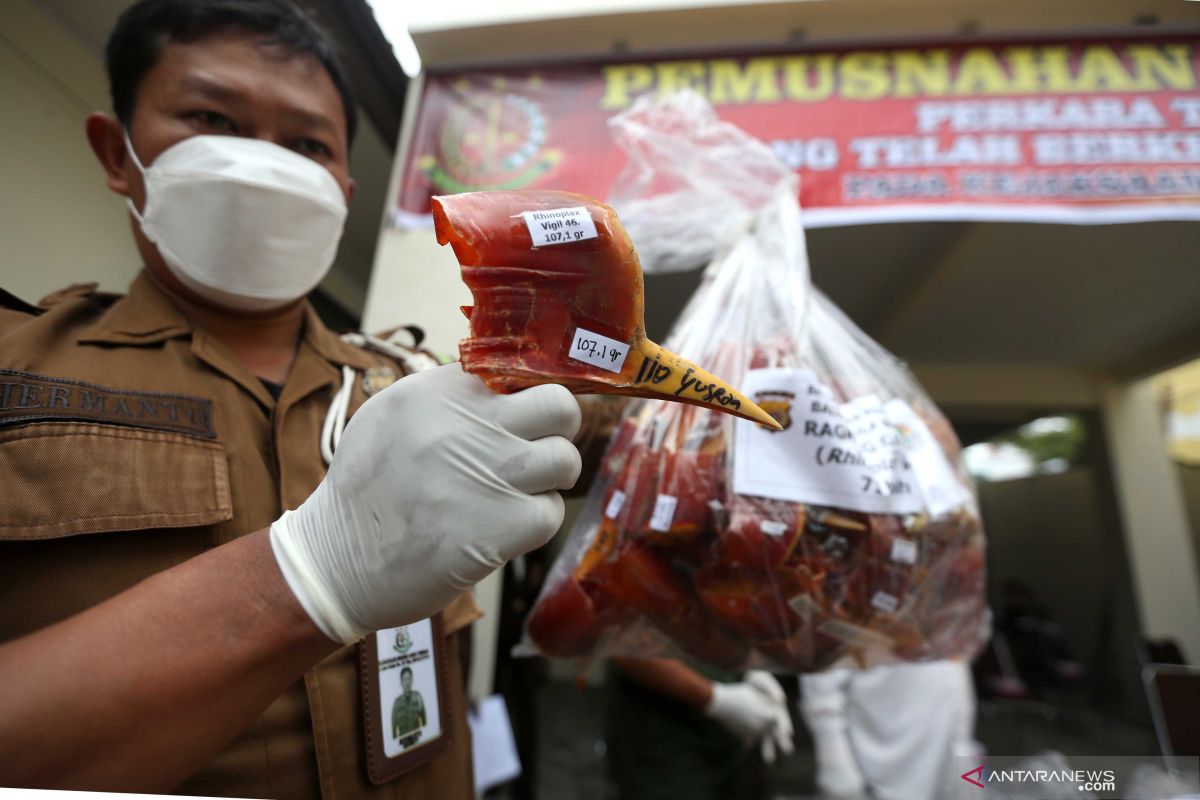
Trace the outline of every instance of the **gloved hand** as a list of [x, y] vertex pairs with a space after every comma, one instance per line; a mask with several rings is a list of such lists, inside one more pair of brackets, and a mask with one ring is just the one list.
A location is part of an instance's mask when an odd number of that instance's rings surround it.
[[769, 672], [753, 670], [746, 673], [743, 682], [726, 684], [713, 683], [712, 696], [705, 710], [706, 714], [724, 725], [742, 740], [746, 746], [760, 745], [762, 757], [766, 763], [774, 763], [777, 751], [792, 753], [794, 729], [787, 708], [786, 695], [776, 679]]
[[371, 398], [352, 418], [341, 439], [325, 479], [298, 509], [286, 513], [270, 527], [271, 546], [287, 583], [315, 624], [330, 638], [348, 644], [375, 630], [406, 624], [434, 614], [508, 560], [546, 543], [560, 526], [565, 512], [561, 496], [554, 490], [570, 488], [580, 475], [580, 455], [570, 441], [580, 424], [580, 405], [561, 385], [542, 385], [509, 395], [495, 394], [456, 363], [408, 376]]

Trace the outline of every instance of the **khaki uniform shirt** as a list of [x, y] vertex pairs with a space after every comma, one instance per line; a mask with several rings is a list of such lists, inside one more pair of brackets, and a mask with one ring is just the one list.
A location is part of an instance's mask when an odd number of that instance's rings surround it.
[[[269, 524], [307, 498], [325, 474], [318, 438], [344, 365], [357, 370], [350, 411], [366, 401], [361, 372], [369, 368], [401, 369], [395, 360], [351, 346], [329, 331], [309, 307], [302, 340], [278, 402], [245, 366], [204, 329], [194, 328], [146, 274], [140, 275], [125, 298], [94, 292], [94, 286], [75, 286], [45, 299], [38, 310], [0, 294], [0, 613], [0, 642], [35, 631], [101, 602], [149, 576]], [[354, 648], [343, 648], [321, 663], [274, 702], [254, 724], [179, 789], [183, 793], [286, 798], [463, 798], [472, 796], [470, 747], [456, 634], [480, 615], [467, 593], [444, 611], [453, 737], [450, 751], [388, 784], [372, 787], [366, 776], [359, 678]]]
[[427, 724], [426, 713], [423, 699], [419, 691], [413, 690], [402, 694], [395, 699], [393, 703], [391, 724], [393, 737], [398, 739], [412, 733], [417, 732]]

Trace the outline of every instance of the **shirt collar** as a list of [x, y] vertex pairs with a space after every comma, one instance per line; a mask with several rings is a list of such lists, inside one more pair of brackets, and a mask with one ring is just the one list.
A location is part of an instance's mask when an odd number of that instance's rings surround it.
[[192, 333], [192, 325], [187, 319], [143, 270], [130, 287], [128, 294], [116, 302], [94, 324], [83, 331], [78, 341], [82, 343], [98, 343], [122, 345], [148, 345]]
[[304, 333], [304, 341], [323, 358], [338, 365], [349, 366], [358, 370], [365, 370], [378, 364], [363, 349], [345, 342], [341, 337], [328, 329], [310, 304], [306, 303], [306, 317]]

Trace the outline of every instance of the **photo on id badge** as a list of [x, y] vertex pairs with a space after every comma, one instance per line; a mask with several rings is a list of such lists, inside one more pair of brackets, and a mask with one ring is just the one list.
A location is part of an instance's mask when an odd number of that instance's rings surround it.
[[377, 655], [380, 716], [384, 756], [391, 758], [436, 741], [442, 736], [440, 704], [432, 627], [428, 619], [414, 624], [379, 631], [375, 633]]

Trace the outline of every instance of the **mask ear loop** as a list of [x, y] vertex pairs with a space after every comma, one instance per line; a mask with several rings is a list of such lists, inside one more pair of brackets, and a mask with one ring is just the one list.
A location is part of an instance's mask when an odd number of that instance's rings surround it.
[[[146, 181], [146, 171], [142, 163], [138, 157], [132, 145], [128, 128], [123, 129], [125, 147], [127, 151], [142, 177], [145, 186]], [[144, 231], [144, 221], [142, 215], [137, 209], [130, 197], [126, 197], [126, 205]]]

